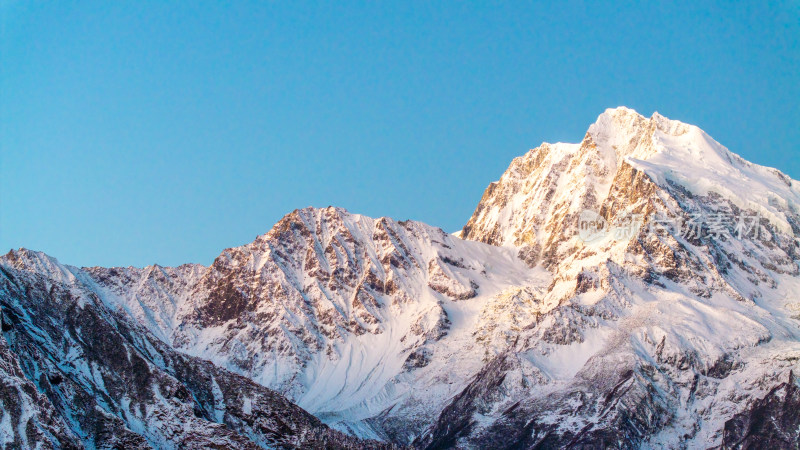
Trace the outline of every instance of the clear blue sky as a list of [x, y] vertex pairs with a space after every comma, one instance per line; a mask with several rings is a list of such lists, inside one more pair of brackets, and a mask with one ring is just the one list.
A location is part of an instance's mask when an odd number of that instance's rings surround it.
[[230, 2], [235, 4], [189, 2], [48, 2], [9, 0], [2, 3], [0, 249], [23, 247], [41, 250], [74, 265], [126, 265], [208, 263], [224, 248], [248, 243], [296, 207], [337, 205], [367, 215], [420, 220], [454, 232], [467, 221], [487, 184], [498, 178], [514, 157], [545, 141], [577, 142], [604, 108], [625, 105], [649, 116], [655, 109], [669, 117], [698, 125], [736, 153], [800, 179], [800, 2], [626, 2], [617, 4], [534, 2]]

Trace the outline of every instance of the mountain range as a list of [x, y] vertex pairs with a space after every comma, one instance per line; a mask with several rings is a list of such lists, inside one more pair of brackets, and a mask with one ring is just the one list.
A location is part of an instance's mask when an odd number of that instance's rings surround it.
[[545, 143], [514, 160], [499, 180], [489, 185], [464, 229], [454, 234], [419, 222], [366, 217], [335, 207], [296, 209], [247, 246], [226, 249], [208, 266], [117, 268], [69, 266], [41, 252], [19, 249], [0, 257], [0, 406], [0, 443], [12, 448], [796, 448], [800, 440], [800, 265], [800, 184], [779, 171], [747, 162], [694, 126], [653, 114], [648, 118], [624, 106], [603, 112], [578, 144]]

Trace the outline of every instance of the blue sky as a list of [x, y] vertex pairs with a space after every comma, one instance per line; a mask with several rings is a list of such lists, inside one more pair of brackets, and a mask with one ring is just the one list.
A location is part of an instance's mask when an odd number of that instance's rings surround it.
[[591, 122], [606, 108], [625, 104], [649, 116], [653, 111], [700, 126], [733, 151], [754, 162], [779, 168], [794, 178], [800, 179], [800, 2], [551, 2], [234, 2], [33, 2], [3, 1], [0, 64], [0, 250], [25, 247], [44, 251], [74, 265], [172, 265], [188, 262], [210, 263], [223, 248], [246, 244], [296, 207], [337, 205], [367, 215], [420, 220], [454, 232], [467, 221], [487, 184], [500, 176], [512, 159], [544, 141], [579, 142]]

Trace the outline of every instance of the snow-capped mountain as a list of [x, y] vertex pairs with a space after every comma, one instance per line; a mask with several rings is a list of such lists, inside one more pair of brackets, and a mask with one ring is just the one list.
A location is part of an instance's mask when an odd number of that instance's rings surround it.
[[[368, 218], [337, 208], [295, 210], [251, 244], [226, 250], [208, 267], [76, 268], [29, 250], [13, 251], [1, 258], [3, 325], [1, 369], [15, 382], [0, 395], [0, 403], [28, 405], [1, 421], [0, 435], [43, 442], [80, 442], [87, 446], [120, 436], [158, 446], [187, 439], [237, 439], [263, 447], [337, 442], [339, 446], [378, 446], [330, 431], [304, 411], [347, 434], [423, 448], [732, 447], [768, 442], [775, 448], [797, 446], [800, 417], [790, 412], [800, 404], [797, 374], [800, 360], [800, 184], [780, 172], [744, 161], [695, 127], [654, 114], [650, 119], [624, 107], [605, 111], [578, 144], [545, 144], [514, 160], [498, 182], [491, 183], [459, 238], [423, 223]], [[122, 389], [137, 363], [155, 376], [146, 389]], [[255, 426], [252, 417], [274, 417], [290, 410], [289, 433], [273, 422]], [[171, 434], [150, 430], [157, 423], [182, 424]], [[197, 437], [195, 421], [223, 431]], [[69, 325], [76, 312], [89, 310], [94, 319]], [[91, 414], [64, 406], [79, 396]], [[19, 432], [24, 421], [36, 424], [34, 435]], [[184, 386], [190, 396], [162, 394]], [[113, 348], [94, 349], [96, 341], [114, 342]], [[191, 417], [177, 413], [183, 408], [199, 410]]]
[[[797, 447], [799, 419], [784, 421], [763, 416], [762, 409], [789, 407], [798, 403], [796, 374], [800, 355], [800, 271], [800, 184], [777, 171], [748, 163], [721, 146], [700, 129], [655, 114], [649, 119], [623, 107], [604, 112], [579, 144], [545, 144], [514, 160], [498, 182], [490, 184], [461, 236], [468, 239], [515, 247], [528, 265], [545, 268], [553, 276], [541, 295], [531, 298], [542, 310], [515, 338], [515, 344], [485, 367], [445, 409], [437, 422], [416, 443], [422, 447], [575, 447], [733, 447], [746, 442], [763, 442], [768, 448]], [[568, 351], [569, 358], [553, 357], [553, 348]], [[736, 426], [737, 421], [760, 424], [751, 428]], [[559, 372], [564, 360], [577, 364]], [[775, 389], [793, 392], [784, 396], [774, 396]]]
[[281, 392], [326, 422], [364, 437], [410, 442], [483, 364], [487, 349], [470, 336], [485, 301], [510, 286], [534, 284], [544, 272], [528, 268], [512, 250], [458, 239], [440, 230], [420, 223], [368, 218], [336, 208], [298, 210], [286, 216], [268, 233], [245, 246], [224, 251], [210, 267], [199, 270], [195, 265], [174, 269], [155, 267], [143, 269], [85, 269], [106, 302], [128, 311], [170, 345], [190, 355], [199, 356]]

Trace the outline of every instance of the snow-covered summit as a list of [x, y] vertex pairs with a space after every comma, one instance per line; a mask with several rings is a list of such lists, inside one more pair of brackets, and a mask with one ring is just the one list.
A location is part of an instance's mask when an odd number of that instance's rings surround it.
[[7, 254], [0, 256], [0, 260], [3, 264], [33, 272], [47, 274], [49, 278], [59, 282], [70, 283], [75, 280], [75, 271], [78, 269], [71, 266], [62, 265], [56, 258], [48, 255], [43, 252], [32, 250], [25, 248], [20, 248], [16, 250], [10, 250]]
[[800, 213], [800, 183], [790, 178], [778, 170], [748, 162], [719, 143], [698, 127], [664, 117], [656, 112], [648, 119], [629, 108], [622, 107], [605, 111], [589, 129], [588, 134], [598, 147], [615, 150], [618, 161], [622, 160], [645, 172], [660, 186], [675, 184], [682, 186], [693, 194], [703, 196], [715, 194], [730, 200], [741, 209], [758, 211], [784, 231], [790, 230], [795, 219], [791, 216]]
[[472, 218], [462, 232], [464, 238], [499, 244], [507, 244], [530, 248], [533, 253], [530, 258], [540, 257], [537, 246], [547, 246], [540, 235], [542, 230], [554, 230], [566, 218], [586, 209], [600, 211], [603, 200], [608, 198], [614, 187], [619, 188], [639, 177], [663, 189], [682, 189], [694, 195], [722, 197], [739, 209], [761, 215], [785, 233], [800, 229], [800, 184], [779, 171], [748, 162], [721, 145], [696, 126], [669, 119], [657, 113], [648, 118], [629, 108], [620, 107], [607, 110], [590, 126], [581, 144], [544, 144], [515, 159], [500, 179], [488, 187]]

